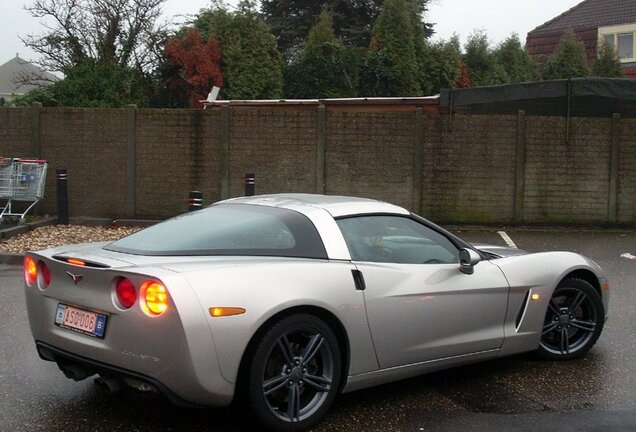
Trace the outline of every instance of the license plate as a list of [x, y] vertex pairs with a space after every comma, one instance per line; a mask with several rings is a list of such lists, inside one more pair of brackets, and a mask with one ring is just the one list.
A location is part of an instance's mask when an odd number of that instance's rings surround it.
[[70, 329], [81, 333], [100, 338], [104, 337], [107, 319], [106, 315], [80, 309], [59, 303], [57, 309], [55, 320], [55, 324], [61, 327]]

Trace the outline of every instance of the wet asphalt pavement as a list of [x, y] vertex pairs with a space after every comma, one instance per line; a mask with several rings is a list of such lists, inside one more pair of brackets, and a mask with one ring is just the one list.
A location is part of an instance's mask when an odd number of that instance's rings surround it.
[[[626, 252], [636, 256], [636, 232], [519, 231], [506, 231], [518, 247], [530, 251], [553, 250], [569, 250], [585, 254], [599, 263], [609, 276], [611, 284], [610, 318], [596, 346], [582, 359], [566, 362], [546, 362], [524, 355], [463, 367], [340, 396], [325, 420], [314, 430], [321, 431], [630, 431], [636, 431], [636, 269], [636, 261], [620, 257]], [[201, 410], [174, 407], [161, 396], [126, 390], [116, 396], [107, 396], [93, 384], [92, 378], [78, 383], [66, 379], [54, 364], [40, 360], [35, 350], [26, 317], [20, 267], [0, 266], [0, 431], [243, 431], [260, 430], [247, 411], [238, 408]], [[467, 240], [505, 245], [497, 230], [487, 231], [454, 231]]]

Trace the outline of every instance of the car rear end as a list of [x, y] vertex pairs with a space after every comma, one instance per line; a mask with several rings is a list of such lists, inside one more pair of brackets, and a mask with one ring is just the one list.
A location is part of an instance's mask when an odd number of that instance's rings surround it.
[[80, 380], [97, 373], [102, 377], [101, 383], [110, 390], [124, 384], [142, 390], [160, 391], [177, 404], [211, 405], [226, 406], [232, 399], [233, 385], [225, 381], [218, 372], [217, 357], [204, 310], [185, 279], [177, 273], [147, 264], [134, 264], [126, 260], [134, 257], [104, 250], [97, 245], [71, 252], [55, 249], [27, 254], [25, 261], [26, 301], [30, 325], [39, 354], [43, 359], [56, 362], [68, 378]]

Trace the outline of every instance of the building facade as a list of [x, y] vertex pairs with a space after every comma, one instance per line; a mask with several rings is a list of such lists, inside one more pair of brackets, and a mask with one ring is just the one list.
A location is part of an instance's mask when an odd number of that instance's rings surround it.
[[604, 43], [616, 49], [619, 58], [624, 68], [625, 78], [636, 78], [636, 0], [585, 0], [562, 14], [536, 28], [528, 33], [526, 46], [529, 53], [541, 66], [556, 50], [562, 37], [567, 31], [572, 30], [585, 47], [589, 65], [593, 64], [597, 57], [599, 47]]
[[0, 106], [7, 104], [13, 97], [22, 95], [34, 89], [45, 87], [54, 83], [60, 79], [56, 76], [45, 71], [39, 67], [21, 58], [16, 53], [16, 57], [1, 65], [0, 66]]

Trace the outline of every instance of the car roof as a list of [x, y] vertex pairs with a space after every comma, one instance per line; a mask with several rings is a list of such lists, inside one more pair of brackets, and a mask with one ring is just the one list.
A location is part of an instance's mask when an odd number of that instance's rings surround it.
[[220, 203], [234, 203], [249, 204], [292, 209], [298, 211], [302, 211], [304, 207], [308, 209], [313, 208], [319, 208], [329, 212], [333, 218], [363, 214], [391, 214], [410, 215], [409, 211], [401, 207], [388, 203], [371, 199], [363, 198], [340, 196], [309, 194], [273, 194], [271, 195], [262, 195], [247, 197], [236, 198], [223, 201]]

